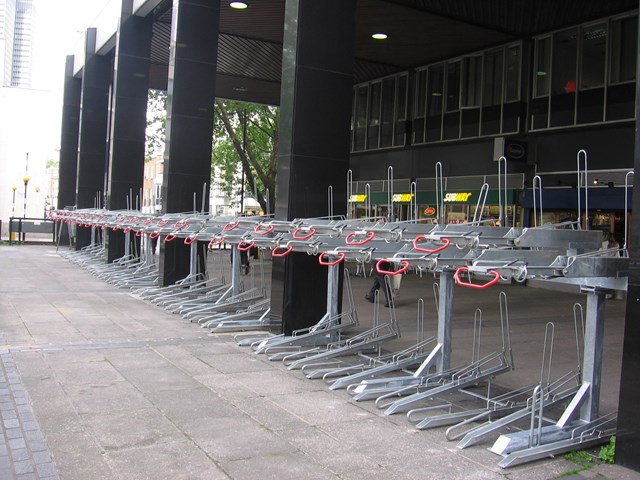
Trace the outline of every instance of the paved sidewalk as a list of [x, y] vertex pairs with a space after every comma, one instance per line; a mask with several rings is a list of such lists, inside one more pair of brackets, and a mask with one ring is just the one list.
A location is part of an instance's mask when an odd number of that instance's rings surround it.
[[[5, 340], [0, 346], [0, 407], [3, 421], [0, 448], [0, 479], [57, 478], [63, 480], [136, 479], [314, 479], [358, 480], [435, 478], [458, 479], [550, 479], [575, 471], [577, 465], [560, 457], [502, 471], [497, 465], [499, 457], [487, 451], [488, 444], [461, 450], [445, 440], [444, 429], [417, 431], [403, 415], [385, 416], [370, 402], [354, 403], [345, 391], [330, 391], [322, 380], [308, 380], [303, 375], [236, 345], [230, 335], [210, 336], [207, 331], [100, 280], [56, 254], [51, 246], [0, 247], [0, 336]], [[518, 368], [531, 356], [547, 316], [558, 315], [559, 305], [570, 307], [572, 299], [515, 288], [509, 310], [532, 313], [528, 301], [538, 294], [540, 324], [533, 327], [531, 317], [513, 315], [514, 341], [520, 348], [516, 361]], [[607, 327], [605, 373], [604, 410], [616, 409], [623, 302], [607, 304], [612, 318]], [[425, 286], [417, 280], [404, 281], [397, 311], [407, 333], [415, 330], [415, 296]], [[585, 479], [591, 470], [607, 478], [640, 478], [633, 471], [603, 466], [579, 472]], [[362, 298], [370, 280], [354, 278], [354, 289], [361, 311], [371, 307]], [[456, 339], [461, 358], [467, 358], [472, 329], [467, 327]], [[539, 370], [537, 357], [534, 363], [505, 378], [505, 386]], [[461, 296], [458, 310], [472, 312], [478, 298]], [[574, 362], [569, 347], [558, 352], [558, 362]], [[399, 342], [409, 342], [410, 333]]]

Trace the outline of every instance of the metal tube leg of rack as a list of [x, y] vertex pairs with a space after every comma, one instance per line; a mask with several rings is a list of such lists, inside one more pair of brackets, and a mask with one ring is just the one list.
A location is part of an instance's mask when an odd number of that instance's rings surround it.
[[607, 292], [598, 288], [596, 288], [587, 293], [587, 302], [583, 360], [583, 372], [582, 370], [583, 381], [591, 384], [590, 393], [585, 399], [580, 410], [580, 419], [589, 422], [596, 420], [599, 416], [599, 406], [603, 352], [605, 295]]
[[440, 282], [439, 297], [438, 324], [437, 339], [438, 343], [441, 347], [441, 352], [436, 362], [437, 372], [444, 372], [451, 368], [451, 361], [452, 321], [453, 299], [454, 269], [444, 269], [440, 275], [439, 284]]
[[240, 295], [241, 291], [241, 282], [240, 278], [241, 272], [241, 253], [236, 247], [236, 245], [232, 245], [232, 263], [231, 268], [232, 290], [232, 296]]
[[339, 272], [340, 266], [336, 265], [334, 266], [329, 266], [328, 269], [327, 300], [327, 314], [331, 317], [337, 317], [338, 313], [339, 295], [339, 288], [340, 284], [339, 279]]

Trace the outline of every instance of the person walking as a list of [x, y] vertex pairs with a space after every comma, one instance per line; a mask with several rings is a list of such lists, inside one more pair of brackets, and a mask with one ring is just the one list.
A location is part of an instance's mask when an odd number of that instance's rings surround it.
[[[384, 292], [385, 298], [385, 307], [389, 307], [390, 302], [392, 298], [392, 293], [388, 284], [385, 280], [386, 275], [378, 272], [376, 264], [378, 262], [372, 262], [373, 272], [373, 284], [370, 290], [365, 296], [366, 299], [373, 303], [375, 300], [375, 292], [381, 290]], [[385, 271], [390, 271], [391, 266], [390, 262], [385, 261], [380, 263], [380, 268]]]

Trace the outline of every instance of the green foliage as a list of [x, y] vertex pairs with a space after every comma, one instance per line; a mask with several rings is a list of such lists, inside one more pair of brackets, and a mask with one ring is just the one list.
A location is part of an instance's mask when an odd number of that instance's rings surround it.
[[47, 159], [46, 164], [46, 168], [54, 167], [58, 167], [60, 162], [52, 159]]
[[[231, 200], [234, 206], [239, 206], [242, 192], [247, 192], [259, 202], [264, 212], [267, 210], [267, 202], [273, 208], [275, 199], [275, 178], [277, 166], [279, 109], [272, 106], [231, 101], [216, 100], [214, 110], [214, 128], [212, 142], [212, 179]], [[163, 149], [165, 141], [165, 130], [167, 95], [165, 91], [149, 90], [147, 110], [146, 151], [145, 160], [150, 161], [156, 151]]]
[[581, 451], [571, 451], [564, 455], [564, 458], [577, 464], [583, 466], [593, 462], [593, 458], [590, 454], [585, 451], [579, 450]]
[[159, 90], [148, 90], [146, 139], [145, 150], [145, 162], [150, 161], [158, 150], [162, 151], [164, 146], [167, 96], [166, 92]]
[[[263, 211], [267, 211], [267, 199], [270, 206], [274, 206], [278, 145], [278, 130], [279, 110], [275, 107], [265, 105], [228, 101], [216, 100], [215, 108], [212, 159], [212, 181], [217, 183], [225, 194], [232, 199], [235, 206], [239, 205], [243, 189], [256, 197]], [[245, 184], [241, 182], [244, 174]], [[267, 188], [270, 193], [267, 198]]]
[[598, 458], [604, 463], [609, 464], [613, 464], [615, 460], [615, 447], [616, 437], [612, 436], [609, 443], [601, 448], [600, 453], [599, 451]]

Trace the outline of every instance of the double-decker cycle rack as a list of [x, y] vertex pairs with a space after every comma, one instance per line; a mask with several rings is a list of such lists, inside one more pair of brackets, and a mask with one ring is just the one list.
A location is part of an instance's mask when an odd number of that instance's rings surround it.
[[[491, 450], [505, 457], [499, 464], [505, 467], [607, 441], [613, 430], [615, 415], [600, 417], [599, 410], [605, 295], [612, 290], [626, 290], [627, 257], [616, 251], [600, 251], [601, 232], [581, 230], [578, 224], [547, 225], [533, 228], [493, 227], [478, 221], [468, 224], [443, 226], [418, 222], [391, 222], [378, 218], [356, 219], [333, 217], [286, 221], [263, 217], [216, 217], [196, 212], [155, 216], [133, 211], [111, 212], [97, 209], [53, 212], [53, 219], [92, 229], [92, 244], [84, 250], [65, 255], [114, 284], [134, 288], [140, 295], [214, 331], [240, 331], [275, 326], [269, 324], [265, 293], [245, 295], [240, 276], [240, 250], [256, 247], [281, 258], [293, 252], [313, 254], [328, 269], [327, 311], [315, 326], [286, 336], [239, 335], [237, 340], [274, 360], [284, 360], [290, 368], [302, 368], [309, 377], [329, 380], [332, 388], [345, 388], [357, 400], [374, 399], [389, 414], [409, 410], [409, 420], [418, 421], [418, 428], [456, 423], [449, 431], [450, 439], [459, 438], [462, 428], [466, 432], [461, 447], [482, 441], [499, 432], [499, 426], [531, 416], [530, 429], [499, 436]], [[548, 381], [501, 396], [486, 396], [487, 407], [464, 415], [428, 416], [432, 409], [421, 402], [450, 390], [464, 390], [512, 368], [505, 296], [500, 295], [503, 348], [482, 357], [475, 349], [470, 364], [456, 369], [451, 368], [453, 285], [482, 290], [501, 282], [512, 281], [548, 289], [581, 291], [587, 298], [582, 359], [579, 381], [574, 377]], [[410, 269], [439, 275], [436, 344], [427, 355], [424, 346], [385, 357], [380, 346], [399, 335], [391, 299], [390, 320], [352, 338], [344, 338], [344, 330], [358, 322], [351, 300], [349, 312], [338, 313], [340, 263], [355, 263], [360, 267], [373, 263], [378, 272], [388, 275], [403, 274]], [[191, 274], [176, 285], [161, 288], [154, 276], [151, 241], [159, 237], [164, 241], [181, 241], [192, 246]], [[232, 285], [211, 282], [206, 273], [197, 271], [197, 242], [207, 242], [211, 249], [223, 243], [232, 244]], [[142, 253], [132, 251], [130, 240], [124, 257], [109, 265], [100, 264], [103, 248], [98, 239], [101, 229], [123, 230], [127, 235], [144, 237]], [[553, 425], [543, 426], [544, 409], [561, 400], [569, 401], [565, 411]], [[469, 427], [470, 423], [501, 416], [492, 426]], [[418, 364], [411, 374], [404, 373], [409, 366]], [[341, 357], [355, 356], [347, 362]]]

